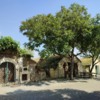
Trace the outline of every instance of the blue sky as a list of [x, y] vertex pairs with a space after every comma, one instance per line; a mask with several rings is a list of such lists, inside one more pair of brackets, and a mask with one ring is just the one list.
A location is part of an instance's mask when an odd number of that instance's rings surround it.
[[[100, 13], [100, 0], [0, 0], [0, 36], [11, 36], [14, 40], [19, 41], [22, 47], [23, 47], [23, 43], [27, 42], [28, 41], [26, 37], [21, 34], [23, 33], [20, 33], [19, 28], [21, 24], [21, 22], [26, 20], [27, 19], [33, 17], [31, 16], [36, 16], [38, 14], [46, 14], [50, 13], [54, 14], [58, 11], [60, 10], [61, 6], [65, 6], [67, 8], [73, 3], [77, 3], [81, 5], [84, 5], [88, 10], [88, 11], [92, 16], [93, 17], [98, 13]], [[39, 57], [38, 56], [37, 52], [34, 52], [35, 57]]]

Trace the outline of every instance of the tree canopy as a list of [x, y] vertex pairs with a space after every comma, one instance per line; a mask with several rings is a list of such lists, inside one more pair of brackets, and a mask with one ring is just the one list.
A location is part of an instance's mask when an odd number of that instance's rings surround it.
[[[31, 17], [33, 18], [28, 19], [25, 21], [23, 21], [20, 27], [20, 31], [25, 35], [28, 37], [29, 41], [26, 45], [32, 49], [36, 49], [34, 48], [41, 46], [39, 45], [43, 45], [44, 50], [42, 51], [42, 55], [45, 55], [43, 54], [48, 53], [60, 55], [68, 55], [70, 56], [72, 60], [70, 61], [72, 62], [71, 65], [72, 66], [71, 71], [71, 75], [74, 75], [73, 74], [73, 67], [74, 65], [73, 60], [75, 55], [74, 52], [75, 48], [79, 49], [81, 53], [82, 51], [82, 50], [86, 48], [87, 51], [87, 47], [84, 46], [87, 44], [87, 43], [92, 30], [93, 26], [91, 22], [91, 18], [87, 11], [87, 9], [83, 6], [73, 3], [69, 8], [65, 8], [63, 5], [61, 8], [61, 10], [54, 15], [51, 14], [45, 15], [42, 14]], [[74, 76], [70, 76], [72, 77]]]
[[25, 49], [21, 49], [21, 47], [19, 51], [20, 55], [20, 56], [24, 56], [27, 57], [25, 56], [29, 57], [33, 57], [33, 54], [31, 50]]
[[81, 42], [81, 46], [82, 45], [84, 37], [85, 37], [90, 34], [91, 27], [90, 20], [90, 16], [87, 11], [87, 9], [83, 6], [81, 6], [77, 4], [73, 4], [67, 9], [63, 6], [62, 6], [60, 11], [56, 13], [56, 15], [49, 14], [47, 15], [38, 15], [31, 18], [25, 21], [23, 21], [21, 26], [20, 27], [20, 31], [25, 35], [28, 37], [29, 41], [27, 44], [31, 49], [34, 49], [35, 47], [39, 47], [42, 43], [44, 47], [45, 48], [53, 53], [60, 54], [67, 54], [71, 49], [77, 47]]
[[50, 69], [51, 68], [56, 69], [58, 66], [58, 62], [63, 58], [59, 56], [52, 56], [46, 59], [40, 59], [40, 60], [37, 65], [39, 68], [42, 68], [47, 69], [45, 68]]
[[5, 37], [0, 37], [0, 53], [13, 53], [19, 56], [31, 56], [29, 57], [33, 56], [31, 51], [30, 51], [27, 49], [22, 49], [20, 46], [20, 44], [9, 36]]
[[0, 52], [3, 52], [8, 50], [12, 52], [13, 51], [14, 52], [18, 52], [20, 47], [18, 42], [17, 42], [10, 37], [8, 36], [6, 37], [1, 37], [0, 40]]
[[97, 60], [100, 54], [100, 14], [97, 14], [96, 17], [92, 18], [91, 23], [92, 21], [93, 27], [91, 33], [88, 37], [88, 41], [87, 44], [86, 44], [84, 49], [83, 50], [85, 51], [84, 55], [88, 57], [92, 58], [92, 63], [91, 61], [92, 67], [90, 69], [90, 73], [91, 73], [94, 67], [98, 62]]

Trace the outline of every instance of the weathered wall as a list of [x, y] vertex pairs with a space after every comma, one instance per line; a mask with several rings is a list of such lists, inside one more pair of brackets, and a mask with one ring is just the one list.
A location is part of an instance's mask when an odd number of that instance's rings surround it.
[[64, 77], [64, 71], [62, 67], [59, 67], [56, 69], [51, 68], [50, 71], [50, 76], [52, 79], [56, 78], [60, 78]]
[[[69, 62], [71, 61], [67, 58], [65, 57], [59, 61], [57, 69], [55, 71], [52, 67], [50, 70], [51, 79], [52, 78], [60, 78], [64, 77], [64, 70], [63, 66], [65, 62], [67, 65], [68, 66], [68, 62]], [[78, 73], [83, 72], [83, 70], [82, 65], [80, 61], [77, 60], [79, 59], [74, 58], [74, 62], [77, 63], [78, 67], [78, 72], [80, 72]], [[67, 68], [68, 68], [68, 67], [67, 67]]]
[[[96, 77], [99, 76], [100, 76], [100, 62], [98, 63], [97, 63], [94, 67], [92, 71], [92, 74], [96, 76]], [[98, 61], [99, 60], [95, 61], [98, 62]]]
[[[0, 66], [2, 63], [4, 63], [4, 62], [9, 62], [15, 65], [14, 66], [15, 68], [14, 68], [15, 70], [14, 70], [14, 82], [18, 83], [29, 82], [30, 81], [30, 73], [31, 73], [31, 68], [33, 68], [32, 72], [33, 71], [34, 74], [34, 71], [35, 71], [34, 67], [36, 64], [34, 61], [33, 62], [31, 61], [31, 64], [29, 60], [26, 59], [27, 60], [23, 59], [23, 57], [18, 58], [15, 56], [15, 58], [12, 57], [10, 56], [10, 57], [0, 57]], [[27, 80], [23, 80], [22, 76], [23, 76], [23, 73], [25, 75], [26, 74], [27, 75]], [[26, 62], [26, 63], [25, 62]], [[25, 64], [24, 64], [25, 63]], [[1, 73], [2, 74], [2, 73]]]
[[14, 70], [15, 68], [14, 72], [15, 76], [14, 74], [15, 78], [14, 76], [14, 81], [18, 81], [19, 79], [19, 72], [18, 67], [19, 69], [19, 64], [18, 63], [15, 59], [2, 57], [0, 60], [0, 65], [5, 62], [9, 62], [15, 65], [13, 66], [15, 67]]

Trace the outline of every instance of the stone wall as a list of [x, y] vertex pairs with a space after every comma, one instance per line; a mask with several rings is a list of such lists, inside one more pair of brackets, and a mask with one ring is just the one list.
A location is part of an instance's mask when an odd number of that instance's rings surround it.
[[45, 71], [39, 71], [38, 73], [36, 72], [34, 73], [33, 71], [30, 75], [30, 81], [34, 81], [32, 82], [44, 80], [46, 79], [46, 75]]
[[[14, 66], [14, 82], [18, 83], [29, 82], [30, 80], [30, 71], [31, 73], [30, 67], [34, 68], [32, 67], [34, 67], [34, 63], [30, 63], [32, 64], [29, 63], [26, 63], [25, 67], [24, 65], [23, 67], [23, 62], [26, 62], [25, 61], [29, 62], [29, 59], [28, 61], [26, 60], [24, 61], [23, 58], [24, 57], [18, 57], [20, 58], [14, 57], [16, 58], [11, 57], [7, 57], [3, 56], [5, 57], [0, 57], [0, 65], [3, 63], [8, 62], [13, 64]], [[2, 74], [1, 72], [0, 70], [0, 74]], [[33, 72], [35, 71], [34, 69]], [[2, 70], [2, 69], [1, 68], [1, 70]], [[3, 75], [1, 75], [1, 76], [2, 76]], [[26, 78], [25, 79], [25, 77], [26, 77]]]
[[50, 77], [51, 79], [60, 78], [64, 77], [64, 71], [62, 67], [59, 67], [56, 69], [51, 68], [50, 71]]

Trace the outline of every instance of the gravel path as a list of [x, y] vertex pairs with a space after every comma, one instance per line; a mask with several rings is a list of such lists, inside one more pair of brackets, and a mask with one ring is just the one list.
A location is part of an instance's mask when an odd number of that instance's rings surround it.
[[100, 100], [100, 80], [94, 79], [81, 79], [72, 81], [68, 81], [59, 79], [60, 80], [43, 81], [34, 83], [30, 83], [22, 85], [14, 85], [2, 87], [0, 85], [0, 100]]

